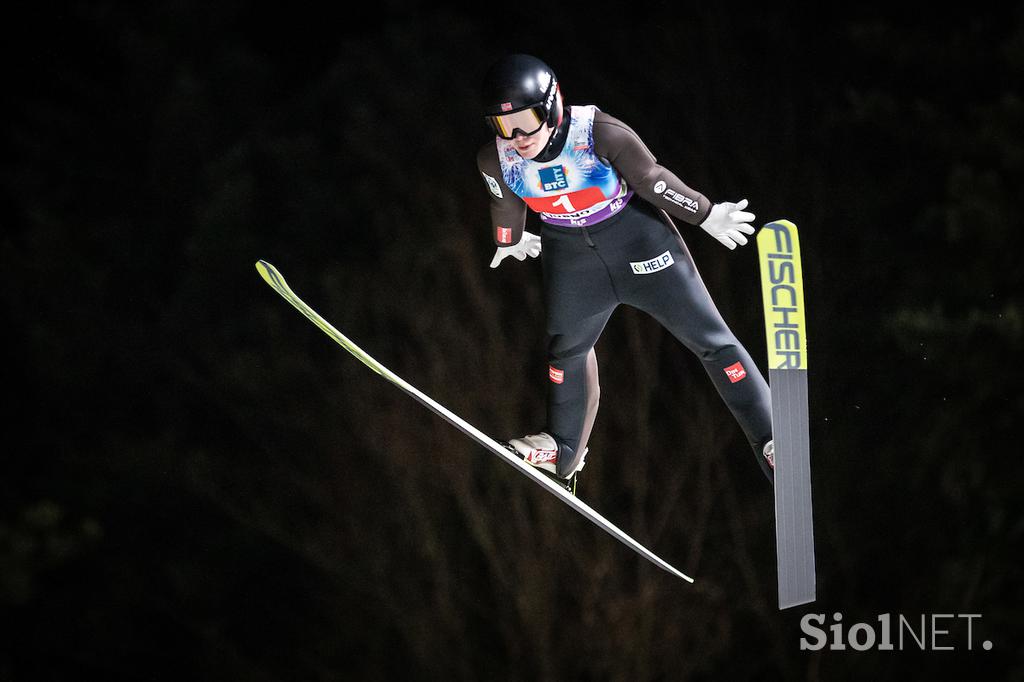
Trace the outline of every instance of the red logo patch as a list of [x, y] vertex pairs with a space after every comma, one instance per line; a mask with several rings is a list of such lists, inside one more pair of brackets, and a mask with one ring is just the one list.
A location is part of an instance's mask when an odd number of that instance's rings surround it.
[[549, 450], [534, 450], [527, 459], [527, 461], [533, 464], [538, 464], [557, 461], [557, 451]]
[[501, 110], [504, 111], [509, 111], [513, 108], [511, 103], [509, 102], [505, 102], [501, 104]]
[[496, 228], [497, 240], [499, 243], [506, 244], [510, 244], [512, 240], [512, 228], [500, 227], [500, 226]]
[[564, 380], [564, 371], [551, 366], [549, 366], [549, 377], [551, 381], [557, 384], [562, 384]]
[[724, 370], [732, 384], [740, 381], [745, 378], [747, 374], [745, 369], [740, 362], [738, 362], [724, 369]]

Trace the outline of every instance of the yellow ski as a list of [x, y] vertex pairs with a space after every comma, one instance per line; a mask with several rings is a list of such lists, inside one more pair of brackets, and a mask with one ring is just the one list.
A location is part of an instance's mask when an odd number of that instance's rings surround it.
[[372, 370], [405, 392], [508, 464], [565, 503], [620, 542], [660, 568], [692, 584], [693, 579], [679, 571], [628, 535], [570, 492], [512, 453], [498, 441], [480, 431], [382, 365], [325, 320], [292, 291], [279, 271], [266, 261], [261, 260], [255, 264], [258, 271], [265, 281], [287, 301], [337, 343]]
[[772, 401], [772, 425], [774, 444], [774, 487], [776, 522], [779, 608], [783, 609], [815, 601], [816, 593], [808, 420], [807, 368], [807, 336], [799, 240], [796, 225], [786, 219], [766, 224], [757, 236], [766, 327], [769, 379]]

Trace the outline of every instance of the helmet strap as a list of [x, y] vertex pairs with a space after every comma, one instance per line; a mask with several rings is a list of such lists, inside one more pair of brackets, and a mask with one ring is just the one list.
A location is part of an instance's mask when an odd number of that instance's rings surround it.
[[547, 144], [543, 150], [532, 161], [543, 163], [550, 161], [557, 157], [562, 152], [566, 140], [571, 117], [565, 115], [567, 107], [559, 106], [559, 120], [557, 125], [552, 132]]

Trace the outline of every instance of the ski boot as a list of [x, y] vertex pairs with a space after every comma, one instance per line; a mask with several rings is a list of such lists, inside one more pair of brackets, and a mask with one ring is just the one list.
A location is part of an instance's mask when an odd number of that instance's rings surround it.
[[553, 437], [546, 433], [542, 433], [514, 439], [502, 444], [511, 452], [539, 470], [573, 495], [577, 494], [576, 489], [578, 474], [585, 464], [586, 449], [568, 477], [560, 476], [558, 472], [558, 464], [560, 449]]

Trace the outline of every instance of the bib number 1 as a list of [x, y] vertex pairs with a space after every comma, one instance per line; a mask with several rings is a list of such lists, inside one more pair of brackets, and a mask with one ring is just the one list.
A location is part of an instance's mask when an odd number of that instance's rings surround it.
[[554, 206], [559, 206], [563, 208], [565, 213], [573, 213], [577, 211], [571, 202], [568, 194], [563, 195], [557, 200], [551, 203]]

